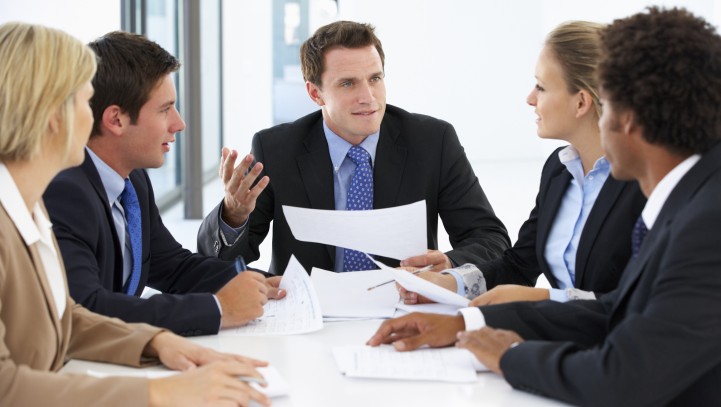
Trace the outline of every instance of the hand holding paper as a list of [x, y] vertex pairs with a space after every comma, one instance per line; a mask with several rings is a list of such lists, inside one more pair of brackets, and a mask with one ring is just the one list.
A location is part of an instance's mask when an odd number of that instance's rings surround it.
[[381, 269], [385, 270], [392, 275], [396, 282], [402, 286], [407, 290], [415, 292], [431, 300], [441, 304], [447, 304], [459, 307], [467, 307], [469, 303], [468, 299], [455, 293], [416, 276], [404, 270], [391, 268], [379, 261], [372, 259]]

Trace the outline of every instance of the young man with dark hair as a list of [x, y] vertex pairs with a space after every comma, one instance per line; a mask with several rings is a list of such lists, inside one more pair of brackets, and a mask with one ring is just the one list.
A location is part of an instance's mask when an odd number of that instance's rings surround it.
[[[283, 205], [332, 210], [359, 210], [386, 208], [426, 200], [428, 248], [436, 249], [438, 220], [440, 215], [454, 249], [446, 254], [435, 250], [404, 265], [420, 267], [431, 263], [437, 271], [468, 262], [477, 264], [500, 256], [510, 243], [506, 230], [494, 213], [465, 154], [452, 125], [432, 117], [410, 113], [386, 103], [384, 52], [372, 26], [348, 21], [337, 21], [318, 29], [301, 47], [301, 64], [308, 94], [321, 110], [292, 122], [258, 132], [252, 141], [252, 152], [234, 169], [236, 155], [225, 152], [220, 172], [227, 189], [224, 200], [205, 220], [199, 231], [199, 252], [229, 258], [242, 254], [249, 262], [259, 257], [258, 247], [266, 236], [273, 220], [273, 250], [270, 273], [282, 274], [291, 255], [295, 255], [306, 270], [316, 267], [340, 272], [375, 268], [374, 264], [357, 252], [344, 248], [298, 241], [293, 237], [282, 211]], [[258, 162], [250, 173], [250, 177], [262, 176], [259, 186], [267, 188], [257, 199], [247, 199], [252, 180], [243, 177], [254, 158]], [[235, 232], [228, 226], [241, 228]]]
[[[99, 58], [97, 74], [93, 80], [95, 93], [91, 101], [95, 121], [83, 164], [60, 173], [44, 193], [48, 209], [65, 263], [71, 296], [79, 303], [98, 313], [120, 318], [129, 322], [144, 322], [167, 328], [185, 336], [215, 334], [220, 328], [242, 325], [260, 316], [266, 300], [277, 296], [277, 279], [267, 280], [263, 275], [253, 272], [237, 272], [233, 263], [192, 253], [182, 248], [165, 227], [159, 215], [149, 177], [144, 169], [161, 166], [172, 142], [185, 125], [175, 107], [176, 95], [172, 74], [179, 69], [180, 63], [159, 45], [139, 35], [114, 31], [89, 44]], [[141, 300], [140, 295], [147, 284], [163, 293]]]
[[603, 113], [599, 123], [603, 145], [614, 177], [624, 180], [637, 180], [648, 201], [632, 233], [632, 257], [623, 273], [618, 289], [597, 299], [567, 302], [513, 303], [461, 310], [461, 316], [415, 314], [384, 322], [368, 344], [393, 343], [398, 350], [411, 350], [423, 345], [444, 346], [454, 344], [472, 351], [481, 362], [505, 378], [514, 387], [580, 405], [610, 406], [719, 405], [718, 386], [721, 382], [721, 248], [717, 237], [721, 226], [721, 118], [721, 38], [710, 24], [684, 10], [651, 8], [646, 12], [616, 21], [605, 30], [603, 41], [605, 56], [600, 66], [601, 97]]

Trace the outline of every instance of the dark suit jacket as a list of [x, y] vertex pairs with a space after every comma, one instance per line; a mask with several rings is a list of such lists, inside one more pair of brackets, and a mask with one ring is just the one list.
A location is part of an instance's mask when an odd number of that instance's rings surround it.
[[[145, 170], [135, 170], [130, 174], [141, 208], [143, 237], [142, 272], [138, 288], [134, 296], [123, 294], [123, 282], [122, 247], [118, 239], [106, 193], [99, 175], [88, 153], [82, 165], [62, 172], [51, 182], [44, 197], [65, 263], [71, 296], [79, 303], [93, 311], [132, 322], [144, 322], [163, 327], [185, 336], [217, 333], [220, 325], [220, 313], [216, 302], [212, 295], [236, 274], [230, 263], [214, 258], [194, 254], [182, 248], [162, 223], [155, 201], [150, 181]], [[164, 293], [145, 300], [138, 298], [146, 284]]]
[[618, 406], [721, 406], [718, 388], [721, 383], [721, 246], [718, 238], [721, 227], [721, 145], [716, 145], [684, 177], [671, 193], [644, 241], [638, 256], [629, 262], [616, 290], [592, 301], [513, 303], [481, 308], [489, 326], [514, 330], [529, 340], [506, 352], [500, 361], [503, 374], [511, 385], [579, 405]]
[[[467, 262], [471, 255], [466, 250], [473, 245], [473, 257], [488, 260], [500, 256], [510, 244], [505, 228], [495, 215], [467, 159], [453, 127], [449, 123], [427, 116], [410, 113], [388, 104], [383, 120], [374, 164], [374, 208], [386, 208], [426, 200], [428, 248], [437, 249], [437, 225], [439, 214], [455, 249], [447, 254], [458, 265]], [[293, 237], [282, 211], [282, 205], [319, 209], [334, 209], [333, 169], [322, 125], [322, 116], [319, 110], [294, 122], [261, 131], [254, 136], [252, 151], [256, 160], [264, 165], [264, 175], [270, 176], [270, 184], [258, 198], [256, 207], [249, 219], [248, 229], [233, 247], [225, 247], [221, 243], [218, 227], [219, 206], [206, 217], [199, 231], [198, 248], [200, 253], [216, 255], [229, 260], [240, 254], [251, 262], [259, 257], [258, 247], [266, 236], [273, 220], [273, 251], [270, 273], [282, 274], [292, 253], [309, 272], [312, 266], [333, 271], [335, 254], [333, 246], [298, 241]], [[399, 262], [384, 259], [392, 264]]]
[[[609, 176], [598, 195], [581, 234], [575, 265], [575, 287], [587, 291], [592, 291], [599, 294], [608, 292], [616, 288], [621, 274], [631, 254], [631, 231], [646, 202], [637, 182], [620, 182]], [[539, 191], [534, 209], [519, 231], [519, 238], [511, 249], [506, 250], [503, 257], [478, 266], [483, 272], [488, 289], [500, 284], [517, 284], [534, 286], [539, 275], [543, 273], [555, 289], [558, 285], [545, 258], [545, 250], [548, 238], [564, 195], [573, 178], [557, 156], [562, 147], [550, 155], [543, 168]]]

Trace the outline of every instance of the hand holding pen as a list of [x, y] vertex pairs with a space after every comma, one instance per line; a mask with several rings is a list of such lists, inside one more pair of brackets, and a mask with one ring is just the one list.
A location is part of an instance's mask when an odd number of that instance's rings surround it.
[[[434, 265], [431, 264], [419, 269], [412, 272], [411, 274], [416, 275], [423, 272], [432, 270], [434, 266]], [[395, 282], [395, 280], [390, 280], [385, 282], [384, 282], [374, 286], [368, 288], [367, 290], [370, 291], [376, 288]]]

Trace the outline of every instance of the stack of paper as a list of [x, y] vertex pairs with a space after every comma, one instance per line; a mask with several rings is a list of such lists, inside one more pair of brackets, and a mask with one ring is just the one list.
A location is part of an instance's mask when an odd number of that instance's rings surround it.
[[313, 267], [311, 278], [319, 299], [321, 311], [324, 318], [342, 319], [361, 318], [389, 318], [393, 316], [399, 297], [394, 283], [387, 284], [369, 291], [368, 288], [390, 280], [387, 272], [380, 270], [360, 271], [348, 273], [337, 273]]

